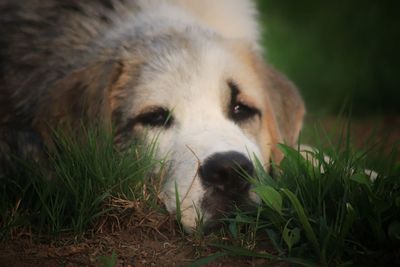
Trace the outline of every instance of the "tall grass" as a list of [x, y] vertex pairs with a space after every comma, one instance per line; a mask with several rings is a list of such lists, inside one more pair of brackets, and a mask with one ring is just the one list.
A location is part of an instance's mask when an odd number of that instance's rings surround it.
[[[257, 257], [289, 262], [302, 265], [311, 266], [390, 266], [400, 263], [400, 165], [387, 156], [385, 164], [375, 165], [379, 174], [376, 179], [372, 179], [365, 171], [368, 160], [365, 153], [354, 152], [346, 141], [340, 145], [327, 149], [308, 152], [308, 156], [314, 158], [314, 163], [306, 159], [295, 149], [283, 145], [279, 146], [285, 157], [279, 166], [274, 166], [274, 178], [258, 164], [256, 177], [250, 178], [261, 201], [258, 211], [250, 213], [238, 211], [235, 218], [227, 220], [230, 231], [230, 235], [233, 240], [254, 240], [246, 245], [235, 242], [231, 244], [217, 244], [216, 246], [231, 255]], [[268, 239], [277, 253], [257, 253], [257, 242]], [[326, 155], [330, 155], [330, 160], [326, 160]], [[236, 229], [245, 229], [240, 232]]]
[[[263, 168], [261, 162], [256, 162], [256, 175], [249, 178], [253, 185], [253, 190], [259, 195], [261, 202], [254, 211], [237, 211], [232, 218], [225, 219], [227, 227], [220, 230], [223, 242], [215, 244], [205, 243], [217, 247], [220, 251], [198, 261], [194, 266], [198, 266], [227, 255], [262, 258], [274, 261], [285, 261], [295, 265], [318, 266], [390, 266], [399, 262], [400, 232], [400, 168], [395, 154], [373, 165], [379, 175], [373, 180], [364, 171], [371, 163], [367, 156], [369, 149], [354, 151], [349, 142], [349, 134], [345, 133], [339, 144], [307, 153], [312, 160], [307, 160], [295, 149], [280, 144], [285, 157], [279, 166], [273, 165], [273, 176]], [[136, 141], [123, 153], [113, 147], [113, 136], [99, 130], [87, 130], [77, 139], [66, 134], [56, 133], [55, 149], [48, 153], [46, 165], [18, 160], [16, 167], [0, 177], [0, 224], [2, 237], [12, 234], [15, 229], [26, 228], [35, 233], [67, 233], [80, 234], [91, 227], [102, 216], [112, 211], [112, 207], [104, 205], [111, 198], [116, 197], [131, 200], [140, 199], [143, 186], [156, 162], [154, 158], [155, 145], [146, 146]], [[262, 247], [269, 243], [268, 251]], [[330, 160], [326, 160], [325, 155], [330, 155]]]
[[138, 141], [133, 143], [127, 151], [119, 152], [113, 147], [113, 136], [102, 130], [89, 129], [83, 130], [79, 138], [55, 130], [55, 149], [48, 153], [48, 158], [45, 164], [23, 161], [15, 157], [16, 165], [0, 178], [0, 216], [1, 235], [8, 235], [13, 228], [25, 226], [37, 232], [50, 233], [73, 232], [79, 234], [88, 229], [99, 217], [108, 212], [110, 208], [105, 208], [105, 202], [112, 197], [120, 197], [126, 199], [132, 199], [140, 197], [141, 187], [154, 164], [154, 145], [144, 146]]

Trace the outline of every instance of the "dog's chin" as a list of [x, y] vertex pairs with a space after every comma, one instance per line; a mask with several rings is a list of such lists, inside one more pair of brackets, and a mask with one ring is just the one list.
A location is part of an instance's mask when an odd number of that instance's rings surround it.
[[197, 231], [201, 231], [206, 234], [210, 233], [219, 228], [223, 225], [224, 220], [234, 215], [235, 211], [250, 211], [255, 210], [260, 200], [256, 194], [250, 190], [241, 194], [229, 192], [230, 193], [224, 192], [218, 188], [208, 188], [205, 192], [204, 196], [199, 207], [191, 206], [182, 211], [181, 223], [185, 231], [190, 234]]
[[198, 230], [202, 231], [207, 234], [212, 232], [217, 229], [218, 229], [223, 225], [223, 221], [233, 215], [235, 211], [239, 210], [244, 211], [249, 211], [255, 209], [258, 199], [253, 196], [251, 190], [244, 192], [241, 194], [229, 192], [229, 193], [223, 191], [218, 188], [210, 188], [207, 189], [201, 204], [201, 210], [204, 217], [196, 219], [196, 224], [189, 227], [185, 227], [185, 229], [189, 228], [192, 229], [188, 232], [193, 232], [194, 230]]

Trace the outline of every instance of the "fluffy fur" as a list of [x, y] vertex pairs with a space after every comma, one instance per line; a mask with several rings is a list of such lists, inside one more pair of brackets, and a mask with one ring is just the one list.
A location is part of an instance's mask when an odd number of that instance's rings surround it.
[[[51, 143], [48, 126], [65, 125], [73, 126], [78, 120], [95, 121], [105, 125], [116, 125], [115, 145], [122, 150], [135, 137], [145, 135], [148, 140], [158, 137], [158, 158], [167, 158], [171, 169], [161, 195], [169, 212], [176, 212], [175, 183], [181, 201], [182, 223], [189, 232], [194, 229], [199, 217], [208, 222], [236, 202], [258, 201], [249, 187], [238, 182], [239, 177], [230, 170], [210, 181], [204, 173], [205, 166], [213, 166], [221, 160], [231, 168], [235, 162], [227, 163], [226, 159], [239, 158], [245, 167], [255, 155], [268, 167], [271, 160], [278, 161], [282, 158], [276, 147], [277, 142], [295, 145], [300, 130], [304, 113], [303, 103], [294, 85], [262, 60], [262, 52], [258, 43], [259, 33], [254, 2], [245, 0], [105, 0], [91, 1], [69, 0], [8, 0], [0, 3], [0, 108], [0, 162], [11, 151], [33, 156], [45, 146]], [[231, 183], [226, 182], [228, 176], [233, 179]]]

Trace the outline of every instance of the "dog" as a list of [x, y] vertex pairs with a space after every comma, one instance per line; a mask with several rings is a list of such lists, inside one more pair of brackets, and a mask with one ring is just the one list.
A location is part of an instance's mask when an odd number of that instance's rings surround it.
[[169, 212], [176, 213], [176, 197], [179, 196], [182, 224], [188, 233], [193, 231], [201, 218], [205, 224], [210, 223], [233, 206], [258, 200], [248, 181], [241, 176], [239, 169], [251, 175], [254, 171], [253, 159], [258, 158], [267, 170], [272, 162], [278, 163], [283, 158], [276, 145], [281, 142], [291, 146], [296, 144], [305, 112], [304, 103], [294, 84], [263, 60], [263, 51], [259, 43], [260, 34], [255, 3], [249, 0], [97, 0], [86, 1], [72, 0], [5, 0], [0, 3], [0, 122], [0, 151], [4, 159], [12, 150], [32, 158], [51, 142], [50, 126], [67, 125], [74, 127], [81, 120], [98, 122], [115, 128], [115, 147], [124, 150], [133, 138], [142, 137], [148, 142], [157, 139], [157, 159], [167, 159], [169, 171], [160, 196]]

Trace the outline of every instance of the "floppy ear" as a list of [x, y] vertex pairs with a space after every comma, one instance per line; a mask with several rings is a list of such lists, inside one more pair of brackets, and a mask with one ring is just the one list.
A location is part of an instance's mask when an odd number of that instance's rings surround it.
[[305, 108], [304, 103], [295, 85], [286, 77], [271, 66], [269, 65], [264, 65], [265, 85], [267, 91], [268, 103], [271, 108], [270, 116], [272, 116], [271, 121], [275, 121], [270, 126], [270, 130], [273, 142], [272, 151], [272, 161], [279, 163], [283, 157], [282, 153], [276, 146], [277, 143], [284, 143], [290, 146], [295, 146], [297, 143], [299, 134], [302, 127], [304, 115], [305, 115]]
[[82, 122], [109, 127], [111, 126], [111, 92], [123, 72], [123, 63], [111, 59], [110, 61], [98, 62], [80, 69], [75, 70], [59, 80], [52, 86], [48, 90], [45, 98], [41, 99], [33, 124], [33, 127], [42, 134], [43, 138], [49, 140], [49, 127], [55, 127], [57, 126], [66, 127], [73, 130], [78, 128]]
[[296, 145], [300, 131], [301, 130], [305, 113], [305, 108], [304, 103], [295, 85], [286, 77], [271, 66], [267, 65], [266, 67], [267, 85], [270, 101], [281, 137], [281, 141], [290, 146]]
[[283, 155], [276, 145], [279, 143], [283, 143], [290, 146], [295, 146], [302, 126], [305, 113], [305, 108], [304, 103], [296, 87], [288, 78], [271, 66], [264, 63], [261, 56], [254, 55], [254, 66], [263, 83], [263, 85], [266, 91], [266, 100], [265, 124], [267, 125], [271, 138], [271, 156], [273, 161], [279, 163], [283, 156]]

